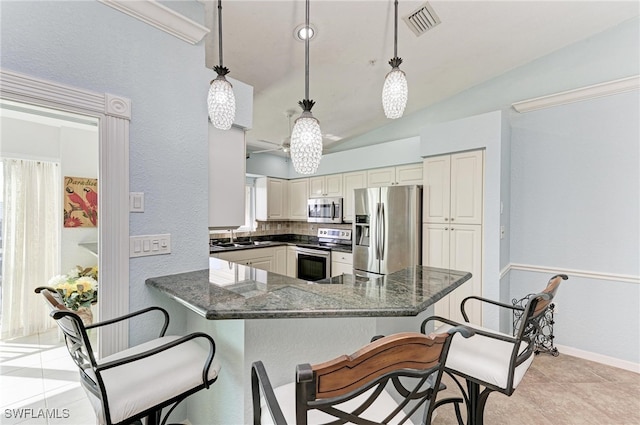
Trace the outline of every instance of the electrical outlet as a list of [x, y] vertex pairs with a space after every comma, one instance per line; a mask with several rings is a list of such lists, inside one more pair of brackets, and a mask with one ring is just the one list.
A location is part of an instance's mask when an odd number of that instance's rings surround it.
[[152, 235], [130, 236], [130, 258], [137, 257], [159, 255], [171, 253], [171, 234], [160, 234], [158, 235]]

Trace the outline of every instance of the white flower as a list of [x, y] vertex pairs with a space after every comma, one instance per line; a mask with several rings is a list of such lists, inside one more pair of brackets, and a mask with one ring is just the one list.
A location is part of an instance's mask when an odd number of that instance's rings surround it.
[[68, 281], [68, 276], [66, 275], [56, 275], [49, 279], [48, 284], [48, 286], [52, 287], [56, 287], [56, 286], [64, 283]]
[[71, 279], [73, 279], [79, 277], [79, 272], [78, 268], [75, 268], [71, 270], [67, 273], [67, 276]]
[[86, 292], [90, 290], [94, 290], [96, 287], [98, 283], [96, 280], [91, 277], [87, 276], [85, 276], [78, 278], [75, 282], [76, 286], [78, 286], [82, 285], [83, 290], [79, 292]]

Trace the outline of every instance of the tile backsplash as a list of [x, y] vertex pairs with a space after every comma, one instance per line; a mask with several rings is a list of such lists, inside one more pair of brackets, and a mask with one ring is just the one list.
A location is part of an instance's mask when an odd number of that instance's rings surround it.
[[[234, 237], [250, 237], [265, 236], [285, 234], [292, 234], [312, 236], [317, 236], [318, 227], [323, 227], [341, 229], [351, 229], [352, 225], [348, 223], [342, 224], [320, 223], [313, 223], [298, 221], [256, 221], [256, 230], [251, 232], [246, 232], [238, 231], [234, 232]], [[230, 237], [230, 232], [227, 230], [218, 230], [210, 234], [210, 239], [221, 239]]]

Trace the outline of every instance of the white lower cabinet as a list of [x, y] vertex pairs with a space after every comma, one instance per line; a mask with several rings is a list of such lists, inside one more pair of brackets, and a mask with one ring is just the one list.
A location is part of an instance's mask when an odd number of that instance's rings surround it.
[[344, 252], [332, 251], [331, 254], [331, 277], [338, 276], [342, 274], [353, 274], [353, 254]]
[[[423, 228], [423, 265], [472, 272], [472, 279], [464, 283], [444, 298], [435, 304], [435, 314], [459, 322], [464, 321], [460, 311], [460, 303], [466, 297], [473, 295], [482, 296], [482, 225], [459, 225], [424, 223]], [[472, 301], [467, 303], [466, 310], [471, 323], [482, 325], [481, 305]]]
[[286, 249], [287, 253], [286, 276], [296, 278], [297, 276], [297, 267], [296, 246], [288, 246]]
[[271, 271], [278, 274], [285, 275], [287, 274], [287, 246], [273, 247], [274, 253], [274, 262], [273, 267]]
[[259, 269], [269, 271], [275, 271], [275, 248], [254, 248], [252, 249], [245, 249], [233, 251], [217, 253], [214, 256], [223, 260], [229, 261]]
[[[212, 256], [220, 259], [287, 276], [297, 278], [297, 269], [296, 246], [276, 246], [278, 247], [250, 248], [212, 254]], [[343, 274], [353, 274], [353, 257], [351, 253], [332, 251], [331, 256], [331, 277]]]

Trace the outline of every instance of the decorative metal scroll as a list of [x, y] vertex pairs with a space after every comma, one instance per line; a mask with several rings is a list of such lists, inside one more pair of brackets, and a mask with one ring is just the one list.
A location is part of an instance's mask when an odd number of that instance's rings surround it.
[[[559, 355], [558, 349], [554, 345], [554, 337], [553, 332], [555, 304], [551, 302], [538, 322], [539, 328], [535, 342], [535, 354], [546, 353], [550, 354], [556, 357]], [[514, 310], [513, 317], [513, 325], [514, 333], [517, 330], [523, 313], [520, 311]], [[530, 294], [520, 299], [514, 298], [512, 301], [513, 305], [524, 308], [532, 294]]]

